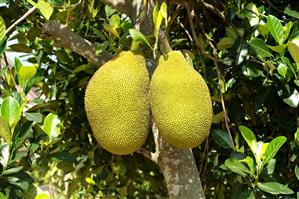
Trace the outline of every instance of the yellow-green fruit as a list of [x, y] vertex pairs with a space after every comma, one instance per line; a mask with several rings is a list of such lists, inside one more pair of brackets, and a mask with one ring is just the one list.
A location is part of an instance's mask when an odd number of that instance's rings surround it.
[[210, 95], [208, 88], [204, 80], [199, 73], [192, 68], [186, 61], [182, 53], [178, 51], [173, 51], [168, 53], [166, 59], [162, 56], [160, 57], [158, 65], [153, 75], [150, 85], [150, 101], [153, 117], [162, 136], [168, 143], [179, 148], [191, 148], [200, 145], [208, 136], [212, 120], [212, 107]]
[[121, 155], [131, 153], [138, 149], [146, 140], [150, 126], [150, 115], [148, 95], [149, 78], [144, 58], [140, 55], [136, 55], [131, 52], [123, 52], [102, 66], [92, 77], [88, 84], [85, 95], [85, 108], [88, 119], [94, 135], [97, 141], [103, 148], [112, 153]]

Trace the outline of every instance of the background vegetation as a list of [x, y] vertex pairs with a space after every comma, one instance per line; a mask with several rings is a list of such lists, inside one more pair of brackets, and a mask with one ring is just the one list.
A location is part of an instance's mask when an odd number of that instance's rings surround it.
[[[156, 164], [137, 152], [132, 155], [120, 156], [113, 155], [100, 148], [93, 137], [84, 110], [84, 92], [89, 79], [97, 69], [95, 63], [105, 62], [111, 55], [131, 48], [131, 41], [139, 42], [146, 57], [153, 60], [152, 50], [147, 45], [155, 49], [157, 53], [163, 53], [155, 44], [160, 24], [155, 20], [156, 30], [138, 32], [135, 23], [120, 11], [116, 10], [104, 1], [92, 0], [88, 1], [38, 0], [0, 0], [0, 133], [0, 199], [13, 198], [49, 198], [47, 191], [55, 198], [162, 198], [168, 195], [163, 175]], [[299, 198], [299, 132], [298, 128], [299, 80], [299, 11], [299, 3], [295, 1], [252, 1], [230, 0], [223, 1], [203, 0], [184, 1], [172, 0], [166, 2], [167, 11], [162, 7], [161, 15], [168, 14], [161, 27], [172, 49], [181, 50], [189, 61], [204, 77], [210, 89], [213, 102], [214, 118], [209, 139], [199, 147], [192, 149], [204, 190], [207, 198]], [[95, 47], [99, 60], [94, 57], [82, 56], [68, 42], [53, 42], [52, 33], [45, 24], [54, 20], [66, 25], [72, 31], [91, 42]], [[152, 134], [143, 148], [154, 152], [154, 142]], [[22, 52], [21, 56], [11, 52]], [[13, 24], [23, 16], [23, 20]]]

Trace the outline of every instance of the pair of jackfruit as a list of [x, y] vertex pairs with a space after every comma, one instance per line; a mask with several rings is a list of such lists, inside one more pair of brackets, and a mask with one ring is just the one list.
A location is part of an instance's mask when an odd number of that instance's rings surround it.
[[186, 61], [182, 53], [178, 51], [173, 51], [168, 53], [166, 57], [162, 56], [154, 73], [151, 82], [147, 71], [145, 60], [141, 55], [136, 55], [131, 52], [123, 52], [102, 66], [92, 77], [87, 87], [85, 97], [85, 108], [91, 128], [96, 139], [101, 146], [108, 151], [115, 154], [128, 154], [134, 152], [145, 142], [150, 131], [150, 110], [151, 110], [153, 118], [156, 123], [160, 133], [168, 143], [180, 148], [191, 148], [199, 145], [207, 138], [212, 119], [212, 109], [211, 100], [208, 88], [200, 74], [193, 69]]

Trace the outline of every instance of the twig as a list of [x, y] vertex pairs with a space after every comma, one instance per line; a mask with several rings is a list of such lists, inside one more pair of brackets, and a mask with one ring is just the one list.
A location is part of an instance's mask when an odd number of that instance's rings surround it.
[[184, 5], [185, 9], [186, 7], [189, 22], [191, 30], [192, 35], [196, 45], [200, 53], [201, 53], [207, 58], [213, 61], [219, 62], [223, 63], [223, 61], [219, 59], [216, 58], [218, 57], [214, 57], [207, 53], [205, 51], [203, 47], [198, 40], [197, 35], [195, 31], [195, 28], [192, 20], [192, 16], [190, 7], [187, 3], [187, 1]]
[[112, 58], [112, 55], [104, 50], [101, 54], [96, 54], [95, 46], [89, 41], [85, 39], [79, 35], [73, 32], [66, 26], [61, 24], [57, 21], [47, 21], [43, 26], [42, 38], [52, 38], [54, 39], [56, 43], [54, 44], [58, 47], [63, 47], [71, 49], [74, 52], [84, 57], [92, 64], [97, 66], [101, 66], [102, 65]]
[[32, 8], [28, 10], [25, 14], [16, 21], [8, 28], [7, 29], [5, 33], [6, 34], [8, 34], [13, 28], [27, 17], [32, 13], [34, 12], [36, 8], [34, 7], [32, 7]]
[[198, 47], [199, 51], [204, 54], [204, 56], [212, 60], [213, 61], [216, 68], [219, 89], [222, 107], [223, 109], [225, 120], [225, 125], [232, 143], [234, 143], [233, 140], [229, 126], [229, 120], [226, 109], [224, 99], [222, 92], [221, 73], [219, 67], [218, 62], [224, 62], [221, 60], [217, 59], [217, 51], [215, 47], [209, 39], [208, 42], [211, 47], [212, 47], [213, 51], [213, 56], [210, 55], [206, 53], [204, 49], [199, 42], [197, 38], [197, 35], [195, 31], [194, 25], [192, 19], [191, 11], [189, 6], [186, 2], [185, 5], [187, 12], [191, 29], [192, 35], [197, 47]]
[[234, 143], [231, 132], [229, 126], [229, 120], [228, 115], [227, 113], [225, 104], [224, 99], [222, 92], [222, 87], [221, 76], [221, 72], [219, 68], [218, 62], [216, 61], [214, 61], [214, 64], [216, 68], [218, 82], [220, 98], [221, 98], [221, 103], [224, 115], [225, 122], [226, 128], [227, 130], [232, 144], [234, 145]]
[[211, 4], [208, 3], [203, 0], [200, 0], [200, 3], [206, 8], [211, 11], [218, 16], [221, 20], [227, 24], [226, 18], [225, 17], [223, 13], [216, 8]]

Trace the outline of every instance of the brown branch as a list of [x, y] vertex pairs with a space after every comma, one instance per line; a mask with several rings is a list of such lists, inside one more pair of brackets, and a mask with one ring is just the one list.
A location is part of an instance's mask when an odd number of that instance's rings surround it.
[[74, 52], [86, 58], [91, 64], [99, 66], [102, 65], [112, 58], [111, 54], [105, 51], [100, 54], [96, 54], [95, 46], [89, 41], [85, 39], [79, 35], [73, 32], [66, 26], [61, 24], [57, 21], [47, 21], [43, 26], [43, 30], [42, 37], [45, 38], [53, 38], [55, 41], [55, 46], [60, 47], [68, 48], [72, 50]]
[[208, 10], [212, 12], [220, 18], [224, 23], [228, 24], [226, 20], [225, 15], [219, 10], [211, 4], [208, 3], [203, 0], [200, 0], [200, 3]]

